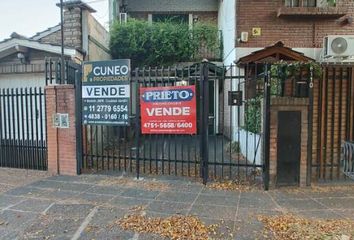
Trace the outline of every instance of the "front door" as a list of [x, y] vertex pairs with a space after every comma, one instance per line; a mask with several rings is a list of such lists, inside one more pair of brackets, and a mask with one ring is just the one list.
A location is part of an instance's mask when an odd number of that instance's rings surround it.
[[277, 186], [283, 186], [298, 185], [299, 183], [300, 164], [301, 150], [301, 111], [279, 111], [278, 114], [278, 123], [277, 158]]

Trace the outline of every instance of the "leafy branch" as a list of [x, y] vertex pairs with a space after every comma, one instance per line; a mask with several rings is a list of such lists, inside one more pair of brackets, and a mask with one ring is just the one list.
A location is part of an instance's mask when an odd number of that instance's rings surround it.
[[210, 52], [215, 52], [220, 51], [220, 40], [218, 34], [218, 30], [216, 24], [201, 23], [195, 24], [191, 30], [187, 24], [172, 21], [158, 22], [151, 24], [146, 21], [132, 19], [125, 24], [114, 23], [111, 29], [110, 50], [113, 58], [128, 58], [132, 59], [134, 67], [148, 65], [148, 66], [167, 65], [173, 64], [177, 62], [198, 61], [204, 57], [199, 53], [206, 49]]

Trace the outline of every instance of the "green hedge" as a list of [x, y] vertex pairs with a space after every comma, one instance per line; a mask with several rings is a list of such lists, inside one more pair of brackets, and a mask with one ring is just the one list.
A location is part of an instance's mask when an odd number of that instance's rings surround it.
[[212, 24], [202, 23], [194, 25], [193, 29], [189, 29], [188, 24], [169, 22], [160, 22], [151, 24], [145, 21], [130, 19], [126, 24], [114, 23], [111, 29], [110, 48], [111, 54], [113, 58], [128, 58], [133, 60], [133, 66], [146, 66], [169, 65], [178, 62], [183, 62], [196, 60], [199, 51], [202, 46], [207, 48], [211, 51], [217, 51], [220, 47], [217, 27]]
[[261, 105], [263, 96], [258, 96], [256, 97], [248, 100], [247, 105], [245, 108], [245, 122], [244, 129], [247, 131], [257, 134], [261, 132], [261, 124], [262, 120]]

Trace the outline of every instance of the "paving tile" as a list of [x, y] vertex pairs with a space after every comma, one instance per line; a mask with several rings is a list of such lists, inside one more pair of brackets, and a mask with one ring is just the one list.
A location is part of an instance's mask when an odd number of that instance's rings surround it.
[[280, 215], [283, 213], [281, 212], [276, 210], [272, 210], [253, 208], [239, 208], [235, 223], [235, 228], [234, 226], [235, 234], [235, 239], [265, 239], [263, 235], [263, 223], [257, 219], [260, 216], [273, 216]]
[[65, 184], [61, 185], [59, 189], [62, 190], [71, 191], [82, 192], [88, 190], [90, 188], [92, 188], [92, 185], [87, 184], [71, 183], [63, 183]]
[[205, 205], [200, 205], [194, 204], [190, 212], [191, 215], [195, 215], [199, 217], [201, 217], [219, 220], [234, 220], [236, 213], [236, 207], [215, 206]]
[[18, 239], [18, 236], [22, 235], [21, 234], [19, 230], [13, 230], [5, 231], [2, 233], [0, 229], [0, 239], [3, 240], [11, 240]]
[[276, 200], [296, 199], [309, 199], [310, 197], [308, 194], [304, 194], [304, 193], [300, 191], [296, 191], [278, 190], [272, 190], [268, 192], [270, 196], [271, 196]]
[[126, 191], [126, 188], [124, 188], [116, 186], [94, 186], [94, 187], [87, 190], [86, 192], [88, 193], [101, 194], [112, 195], [116, 196], [121, 194], [124, 191]]
[[239, 208], [237, 212], [236, 220], [241, 221], [249, 221], [258, 220], [258, 217], [261, 216], [271, 216], [282, 215], [283, 213], [282, 211], [276, 210], [267, 209], [253, 208]]
[[169, 185], [170, 189], [169, 191], [181, 192], [185, 192], [198, 193], [204, 188], [204, 185], [200, 184], [193, 184], [183, 183], [177, 182], [179, 183], [170, 183]]
[[257, 239], [262, 240], [260, 239], [265, 239], [263, 236], [263, 223], [257, 220], [249, 221], [242, 220], [238, 220], [235, 222], [234, 239], [241, 240]]
[[250, 192], [246, 191], [248, 192], [241, 192], [241, 198], [254, 199], [254, 198], [263, 199], [270, 199], [270, 195], [266, 192], [262, 191], [248, 191]]
[[336, 213], [342, 216], [342, 218], [344, 218], [354, 220], [354, 210], [350, 209], [346, 209], [344, 210], [332, 210]]
[[193, 193], [179, 192], [162, 192], [157, 196], [156, 200], [163, 201], [171, 201], [178, 202], [191, 203], [196, 199], [198, 195]]
[[81, 193], [78, 192], [68, 191], [58, 189], [46, 189], [35, 195], [35, 196], [39, 198], [48, 199], [56, 201], [62, 201], [73, 197]]
[[40, 195], [44, 190], [36, 188], [25, 186], [27, 187], [21, 187], [10, 190], [5, 193], [6, 195], [19, 196], [30, 197], [34, 197]]
[[326, 207], [315, 201], [310, 199], [289, 199], [287, 200], [280, 200], [276, 202], [281, 206], [281, 207], [289, 209], [290, 211], [294, 211], [313, 210], [326, 209]]
[[210, 236], [211, 239], [225, 240], [230, 239], [234, 239], [235, 234], [234, 229], [235, 222], [231, 220], [218, 220], [200, 217], [201, 222], [207, 226], [213, 225], [217, 226], [215, 232], [216, 233], [211, 233]]
[[84, 218], [71, 218], [55, 217], [46, 215], [42, 215], [35, 220], [32, 224], [25, 229], [23, 238], [26, 239], [71, 239], [71, 238], [80, 226]]
[[93, 185], [82, 183], [63, 182], [57, 181], [52, 181], [42, 180], [31, 184], [31, 186], [39, 188], [53, 189], [70, 191], [81, 192], [85, 191], [92, 187]]
[[252, 197], [248, 195], [245, 198], [243, 193], [242, 192], [239, 204], [239, 207], [244, 208], [251, 208], [270, 209], [274, 209], [278, 207], [276, 204], [270, 197], [263, 195], [256, 196]]
[[70, 218], [85, 218], [94, 207], [92, 204], [67, 204], [63, 203], [58, 204], [56, 203], [47, 211], [47, 215], [60, 216]]
[[126, 214], [127, 214], [128, 210], [125, 210], [113, 207], [99, 207], [96, 213], [90, 222], [81, 235], [79, 239], [90, 239], [88, 240], [97, 239], [131, 239], [134, 235], [134, 233], [128, 231], [124, 231], [116, 222], [121, 218]]
[[306, 218], [321, 219], [342, 219], [343, 217], [343, 216], [336, 212], [331, 210], [323, 209], [321, 210], [313, 210], [297, 211], [296, 214], [302, 216]]
[[31, 221], [35, 220], [35, 219], [40, 215], [35, 213], [29, 212], [20, 212], [8, 210], [5, 210], [0, 212], [0, 220], [6, 223], [2, 225], [1, 224], [0, 229], [4, 229], [8, 231], [19, 230], [23, 229], [29, 225]]
[[321, 192], [309, 191], [305, 191], [306, 196], [313, 198], [324, 198], [341, 197], [351, 197], [350, 193], [347, 191], [335, 191]]
[[216, 196], [216, 195], [220, 196], [231, 197], [238, 196], [240, 193], [240, 191], [233, 191], [219, 190], [213, 189], [206, 187], [205, 186], [201, 192], [201, 194], [209, 195], [213, 195]]
[[352, 197], [348, 198], [329, 198], [317, 199], [317, 200], [329, 208], [338, 209], [354, 209], [354, 198], [350, 198]]
[[[116, 221], [125, 216], [130, 211], [126, 209], [123, 209], [115, 207], [110, 207], [102, 206], [97, 209], [97, 211], [92, 219], [89, 224], [89, 225], [94, 227], [95, 228], [103, 228], [107, 230], [110, 229], [116, 225]], [[118, 229], [119, 231], [122, 229]]]
[[47, 178], [47, 180], [60, 181], [74, 183], [72, 182], [79, 183], [86, 183], [93, 184], [98, 183], [98, 182], [108, 178], [108, 176], [104, 175], [88, 175], [82, 174], [84, 175], [74, 176], [54, 176]]
[[35, 182], [34, 182], [27, 186], [41, 188], [56, 189], [61, 188], [61, 186], [65, 184], [65, 183], [58, 181], [50, 181], [46, 179], [47, 180], [42, 180]]
[[71, 200], [80, 202], [88, 204], [98, 205], [102, 205], [109, 204], [109, 202], [115, 197], [112, 195], [103, 195], [87, 193], [85, 192], [86, 193], [82, 193], [71, 198], [69, 199]]
[[113, 206], [115, 206], [122, 209], [130, 209], [137, 206], [146, 206], [152, 201], [148, 199], [142, 199], [126, 197], [117, 196], [111, 200], [109, 204]]
[[3, 208], [5, 208], [11, 205], [14, 205], [26, 199], [22, 197], [13, 196], [9, 195], [0, 195], [0, 209]]
[[117, 240], [134, 239], [134, 234], [136, 233], [129, 231], [118, 231], [110, 229], [111, 230], [99, 229], [95, 229], [88, 231], [84, 231], [79, 238], [81, 240], [91, 240], [95, 239], [104, 240]]
[[146, 209], [147, 211], [151, 211], [168, 214], [186, 214], [188, 211], [191, 205], [192, 204], [182, 203], [173, 202], [163, 201], [152, 201]]
[[158, 191], [150, 191], [137, 189], [129, 188], [125, 190], [121, 193], [121, 196], [126, 197], [138, 198], [145, 199], [155, 199], [159, 193]]
[[47, 209], [53, 202], [53, 201], [48, 200], [32, 199], [28, 199], [24, 201], [19, 203], [9, 209], [12, 209], [24, 211], [30, 211], [40, 213]]
[[200, 194], [197, 199], [195, 203], [196, 204], [216, 205], [220, 205], [237, 207], [238, 202], [239, 198], [237, 195], [233, 196], [208, 195]]

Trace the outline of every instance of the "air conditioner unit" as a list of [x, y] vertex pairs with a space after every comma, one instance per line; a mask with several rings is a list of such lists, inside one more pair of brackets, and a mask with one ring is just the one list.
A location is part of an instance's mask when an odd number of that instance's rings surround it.
[[127, 23], [127, 13], [119, 13], [119, 21], [122, 25], [122, 23]]
[[329, 35], [331, 36], [326, 36], [324, 39], [323, 46], [324, 58], [337, 57], [345, 57], [354, 56], [354, 35]]

